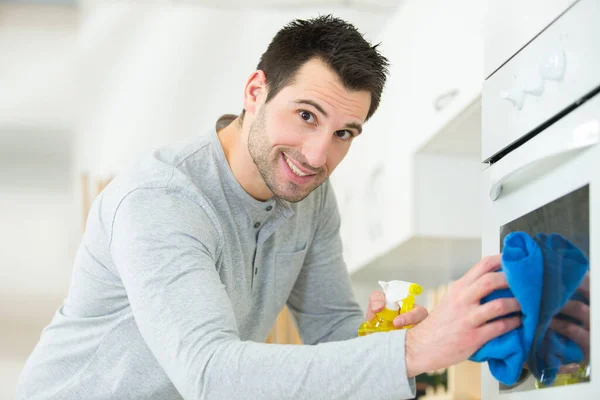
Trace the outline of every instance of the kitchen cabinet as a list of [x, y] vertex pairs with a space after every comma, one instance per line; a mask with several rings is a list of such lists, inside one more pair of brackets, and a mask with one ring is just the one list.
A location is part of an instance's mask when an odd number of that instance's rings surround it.
[[342, 221], [343, 239], [346, 247], [350, 247], [347, 257], [349, 271], [355, 274], [363, 272], [375, 279], [399, 279], [415, 281], [427, 287], [455, 279], [478, 260], [480, 255], [480, 208], [479, 199], [480, 165], [477, 157], [471, 157], [426, 153], [417, 153], [406, 162], [385, 164], [377, 171], [377, 175], [357, 183], [367, 190], [352, 193], [351, 202], [343, 212], [352, 215], [349, 228]]
[[476, 101], [471, 107], [414, 153], [388, 159], [382, 158], [376, 168], [370, 168], [371, 174], [361, 171], [360, 151], [351, 154], [341, 170], [335, 172], [332, 179], [342, 217], [341, 233], [344, 246], [344, 256], [350, 273], [370, 281], [393, 279], [413, 280], [429, 288], [456, 278], [480, 258], [480, 173], [482, 168], [479, 161], [480, 103]]
[[382, 32], [376, 42], [381, 42], [381, 51], [390, 61], [390, 74], [380, 108], [369, 124], [369, 140], [378, 141], [380, 150], [393, 146], [392, 150], [416, 150], [471, 103], [480, 93], [483, 80], [482, 62], [483, 58], [483, 2], [476, 0], [459, 0], [450, 2], [442, 0], [413, 0], [404, 2]]
[[483, 77], [483, 7], [480, 1], [466, 0], [447, 2], [440, 0], [414, 0], [403, 2], [375, 42], [382, 42], [381, 52], [391, 61], [390, 74], [379, 110], [367, 124], [363, 135], [356, 139], [348, 156], [332, 177], [342, 217], [342, 238], [344, 245], [344, 255], [351, 274], [364, 270], [380, 279], [389, 274], [396, 279], [408, 279], [406, 273], [430, 274], [448, 265], [448, 279], [457, 274], [453, 267], [461, 269], [479, 258], [479, 215], [478, 198], [480, 138], [480, 96]]

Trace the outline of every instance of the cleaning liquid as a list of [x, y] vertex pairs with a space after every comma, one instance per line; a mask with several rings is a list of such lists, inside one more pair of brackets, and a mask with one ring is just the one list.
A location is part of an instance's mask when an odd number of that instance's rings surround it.
[[[376, 314], [372, 320], [364, 322], [358, 329], [358, 336], [363, 336], [377, 332], [383, 332], [398, 329], [393, 326], [393, 320], [399, 315], [407, 312], [413, 309], [415, 302], [415, 296], [422, 294], [422, 287], [414, 283], [395, 280], [390, 282], [380, 281], [378, 282], [382, 288], [385, 296], [386, 304], [384, 309]], [[400, 329], [407, 329], [412, 326], [404, 326]]]

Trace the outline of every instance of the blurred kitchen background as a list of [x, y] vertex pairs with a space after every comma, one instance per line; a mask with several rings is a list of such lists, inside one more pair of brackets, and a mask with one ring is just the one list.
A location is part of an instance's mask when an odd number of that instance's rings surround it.
[[[444, 285], [461, 275], [481, 257], [480, 169], [481, 85], [483, 81], [483, 1], [477, 0], [122, 0], [0, 0], [0, 255], [0, 399], [12, 398], [19, 372], [43, 329], [66, 296], [75, 252], [82, 234], [87, 208], [102, 187], [128, 163], [157, 146], [208, 131], [221, 114], [241, 112], [243, 86], [275, 32], [289, 20], [331, 13], [355, 24], [372, 43], [382, 42], [381, 50], [391, 61], [391, 74], [379, 109], [332, 178], [341, 210], [345, 256], [359, 303], [366, 308], [369, 293], [378, 288], [377, 280], [400, 279], [419, 283], [428, 290], [416, 301], [431, 307]], [[270, 337], [271, 342], [294, 342], [288, 315]]]

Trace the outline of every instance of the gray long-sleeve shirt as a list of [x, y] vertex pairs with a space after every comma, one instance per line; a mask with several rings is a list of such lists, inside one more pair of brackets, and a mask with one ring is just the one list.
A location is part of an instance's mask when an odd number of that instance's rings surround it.
[[[215, 131], [182, 145], [158, 151], [116, 177], [93, 204], [76, 258], [68, 297], [41, 336], [20, 377], [17, 397], [29, 399], [306, 399], [398, 399], [414, 397], [414, 380], [407, 379], [405, 364], [405, 331], [355, 337], [363, 316], [353, 297], [343, 258], [339, 233], [340, 220], [333, 193], [328, 181], [299, 203], [293, 204], [277, 199], [261, 202], [250, 197], [233, 177]], [[287, 303], [294, 315], [305, 345], [273, 345], [264, 342], [280, 310]]]

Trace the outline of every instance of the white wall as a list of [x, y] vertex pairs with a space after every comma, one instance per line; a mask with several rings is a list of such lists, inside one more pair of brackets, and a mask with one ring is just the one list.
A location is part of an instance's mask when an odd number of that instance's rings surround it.
[[98, 175], [110, 175], [119, 170], [138, 154], [172, 140], [205, 132], [221, 113], [239, 113], [242, 108], [242, 96], [245, 83], [272, 37], [281, 26], [295, 18], [308, 17], [331, 12], [354, 23], [370, 37], [374, 37], [388, 16], [380, 12], [368, 12], [336, 7], [273, 10], [265, 9], [214, 9], [184, 4], [174, 6], [152, 6], [113, 4], [101, 6], [88, 14], [82, 28], [82, 58], [81, 63], [86, 97], [84, 117], [81, 122], [83, 166]]
[[74, 103], [72, 94], [77, 78], [75, 74], [75, 50], [78, 22], [78, 13], [74, 8], [14, 5], [0, 4], [0, 127], [41, 127], [64, 131], [73, 129], [73, 111]]
[[[78, 219], [79, 214], [71, 178], [70, 151], [68, 139], [58, 140], [55, 132], [33, 132], [25, 130], [10, 130], [3, 129], [0, 138], [0, 253], [2, 257], [0, 263], [0, 399], [13, 398], [16, 378], [27, 356], [37, 341], [41, 329], [46, 325], [66, 294], [74, 254], [80, 234]], [[48, 151], [45, 146], [48, 142], [45, 134], [52, 135], [65, 149]], [[27, 149], [22, 148], [23, 143], [31, 143]], [[13, 141], [8, 138], [18, 136]], [[51, 143], [50, 147], [60, 147]]]
[[46, 325], [66, 294], [74, 254], [79, 236], [78, 210], [74, 203], [74, 194], [70, 183], [68, 170], [52, 166], [12, 163], [10, 171], [6, 171], [7, 165], [0, 162], [0, 252], [2, 258], [0, 268], [0, 399], [12, 398], [17, 376], [26, 358], [37, 341], [42, 328]]
[[78, 211], [73, 184], [72, 162], [73, 100], [71, 92], [74, 80], [74, 54], [78, 16], [76, 10], [68, 8], [0, 5], [0, 253], [2, 257], [0, 263], [0, 399], [14, 398], [14, 390], [17, 377], [27, 356], [39, 338], [40, 332], [66, 294], [74, 252], [79, 238]]
[[0, 271], [0, 280], [3, 286], [3, 295], [20, 295], [24, 293], [47, 294], [51, 295], [64, 292], [70, 276], [73, 252], [75, 245], [72, 239], [77, 237], [77, 228], [73, 216], [75, 210], [72, 191], [61, 191], [53, 192], [42, 190], [28, 190], [3, 190], [0, 194], [0, 208], [2, 212], [2, 223], [4, 227], [0, 233], [0, 251], [3, 267]]

